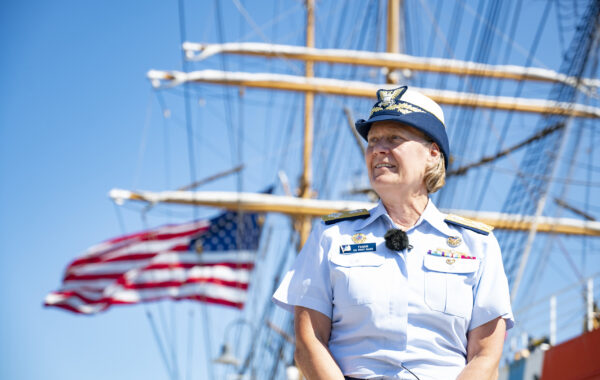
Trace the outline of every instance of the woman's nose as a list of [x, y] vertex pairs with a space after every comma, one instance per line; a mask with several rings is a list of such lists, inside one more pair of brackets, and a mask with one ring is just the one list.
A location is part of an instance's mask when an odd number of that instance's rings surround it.
[[383, 139], [382, 139], [372, 144], [372, 152], [375, 153], [385, 153], [389, 151], [389, 144]]

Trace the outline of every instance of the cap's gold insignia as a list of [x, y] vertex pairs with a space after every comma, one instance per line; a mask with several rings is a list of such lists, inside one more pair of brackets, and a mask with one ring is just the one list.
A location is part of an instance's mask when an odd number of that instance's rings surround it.
[[455, 263], [455, 259], [453, 258], [448, 258], [447, 260], [446, 258], [446, 263], [449, 265], [451, 265]]
[[404, 86], [399, 88], [389, 90], [383, 89], [377, 91], [378, 101], [372, 109], [370, 115], [371, 118], [374, 113], [382, 111], [396, 111], [404, 115], [410, 113], [418, 112], [425, 113], [426, 111], [410, 103], [402, 101], [401, 98], [408, 88]]
[[361, 233], [357, 233], [352, 236], [352, 241], [355, 243], [360, 244], [365, 242], [367, 238], [365, 237], [367, 236]]
[[451, 236], [447, 238], [447, 244], [451, 247], [456, 247], [460, 245], [462, 241], [460, 237], [456, 236]]

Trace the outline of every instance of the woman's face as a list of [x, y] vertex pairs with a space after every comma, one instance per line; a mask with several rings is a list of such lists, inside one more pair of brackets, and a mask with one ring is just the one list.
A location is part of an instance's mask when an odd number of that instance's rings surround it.
[[424, 175], [426, 168], [438, 159], [440, 152], [436, 144], [428, 142], [424, 134], [412, 127], [393, 121], [381, 121], [373, 124], [368, 134], [368, 145], [365, 158], [371, 185], [375, 191], [379, 193], [387, 187], [401, 187], [414, 190], [426, 190]]

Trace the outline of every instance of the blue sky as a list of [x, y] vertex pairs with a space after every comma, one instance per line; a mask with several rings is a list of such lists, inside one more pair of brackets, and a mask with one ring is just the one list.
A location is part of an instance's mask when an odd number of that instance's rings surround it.
[[[106, 195], [111, 188], [161, 190], [185, 185], [190, 181], [180, 92], [173, 91], [164, 96], [173, 116], [168, 126], [169, 146], [164, 145], [164, 123], [158, 101], [145, 75], [149, 69], [178, 69], [182, 68], [177, 1], [126, 2], [122, 1], [84, 2], [65, 0], [49, 2], [25, 0], [0, 5], [0, 233], [0, 295], [3, 303], [0, 315], [0, 378], [21, 379], [98, 379], [167, 378], [145, 312], [160, 312], [158, 305], [118, 307], [94, 317], [83, 317], [41, 307], [45, 293], [58, 288], [63, 270], [72, 259], [97, 242], [143, 227], [138, 213], [127, 209], [121, 212], [125, 226], [120, 226], [114, 206]], [[289, 170], [291, 182], [296, 182], [300, 153], [300, 130], [295, 122], [289, 145], [279, 145], [278, 139], [285, 134], [288, 118], [283, 112], [265, 116], [254, 112], [256, 106], [289, 109], [297, 107], [298, 97], [272, 97], [257, 90], [244, 106], [235, 103], [235, 115], [243, 114], [244, 138], [242, 157], [248, 168], [243, 177], [243, 190], [258, 191], [273, 183], [279, 166]], [[208, 86], [194, 93], [193, 120], [197, 128], [197, 179], [234, 166], [231, 141], [223, 124], [227, 119], [221, 89]], [[302, 44], [303, 13], [300, 1], [285, 2], [285, 6], [263, 1], [255, 3], [250, 12], [255, 22], [279, 43]], [[194, 309], [194, 333], [199, 338], [194, 349], [193, 378], [202, 378], [204, 357], [200, 313], [198, 306], [161, 304], [166, 314], [175, 314], [181, 369], [186, 367], [187, 312]], [[214, 14], [214, 2], [186, 2], [188, 40], [215, 42], [219, 39]], [[230, 2], [223, 2], [225, 41], [262, 41]], [[362, 168], [361, 160], [344, 160], [357, 152], [349, 142], [339, 152], [341, 172], [352, 173], [352, 178], [341, 178], [335, 189], [359, 180]], [[224, 325], [238, 314], [222, 308], [214, 308], [211, 328], [214, 332], [212, 354], [216, 355]], [[536, 58], [556, 70], [559, 53], [555, 36], [543, 41]], [[158, 212], [149, 216], [151, 225], [192, 218], [190, 208], [174, 207], [170, 218]], [[230, 59], [230, 69], [261, 71], [261, 64], [257, 59]], [[317, 31], [326, 27], [340, 7], [323, 4]], [[232, 177], [205, 187], [212, 190], [235, 190], [236, 184]], [[529, 46], [534, 24], [519, 28], [522, 46]], [[540, 2], [525, 7], [525, 11], [539, 14]], [[353, 108], [368, 110], [370, 101], [353, 103]], [[274, 244], [287, 253], [285, 235]], [[197, 216], [212, 215], [216, 210], [199, 209]], [[317, 130], [316, 136], [329, 137], [333, 130]], [[273, 221], [287, 230], [287, 219], [281, 218]], [[288, 151], [287, 161], [278, 162], [282, 149]], [[327, 105], [319, 117], [327, 117], [332, 105]], [[539, 84], [523, 93], [533, 97]], [[525, 58], [515, 55], [513, 64], [522, 64]], [[317, 45], [324, 45], [324, 33], [318, 34]], [[277, 11], [285, 16], [270, 24]], [[220, 68], [216, 58], [206, 66]], [[325, 148], [317, 146], [315, 155], [324, 154]], [[556, 30], [553, 18], [546, 28]]]

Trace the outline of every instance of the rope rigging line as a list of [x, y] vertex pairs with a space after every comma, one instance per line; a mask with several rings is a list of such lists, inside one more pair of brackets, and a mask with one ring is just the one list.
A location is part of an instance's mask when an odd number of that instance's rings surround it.
[[[545, 26], [545, 22], [538, 24], [536, 35], [528, 52], [526, 60], [525, 67], [530, 67], [534, 58], [541, 39], [541, 34]], [[496, 145], [496, 151], [500, 151], [508, 133], [509, 127], [513, 119], [513, 115], [511, 112], [505, 120]], [[514, 40], [517, 27], [517, 22], [520, 18], [522, 2], [517, 0], [512, 21], [510, 40]], [[482, 183], [479, 198], [477, 202], [477, 208], [480, 208], [484, 199], [484, 195], [487, 191], [491, 180], [491, 172], [488, 172], [485, 177]], [[507, 43], [502, 63], [508, 63], [510, 56], [510, 45]], [[504, 84], [504, 81], [499, 81], [496, 87], [495, 95], [499, 95]], [[515, 93], [518, 97], [522, 92], [524, 81], [520, 81]]]
[[[546, 248], [542, 250], [537, 263], [533, 266], [535, 270], [526, 287], [529, 289], [534, 288], [534, 292], [529, 294], [535, 294], [539, 286], [539, 279], [543, 273], [543, 269], [550, 257], [549, 256], [551, 242], [556, 241], [558, 246], [570, 265], [574, 270], [578, 277], [582, 277], [578, 272], [576, 267], [564, 249], [560, 240], [556, 239], [552, 239], [551, 241], [547, 241]], [[572, 128], [574, 132], [568, 134], [567, 137], [574, 136], [570, 150], [563, 156], [570, 157], [566, 177], [569, 181], [572, 177], [576, 166], [577, 155], [580, 151], [579, 147], [583, 140], [582, 137], [585, 129], [583, 127], [584, 121], [579, 119], [575, 126]], [[559, 200], [565, 198], [570, 187], [570, 181], [562, 184], [562, 190], [558, 198]], [[573, 208], [562, 207], [555, 210], [554, 217], [560, 217], [564, 208], [573, 211]], [[557, 204], [561, 205], [558, 201]], [[542, 262], [540, 266], [540, 261]]]
[[[169, 332], [167, 319], [165, 315], [163, 304], [158, 299], [155, 303], [156, 309], [158, 309], [158, 314], [160, 322], [161, 331], [159, 331], [158, 326], [155, 325], [153, 314], [147, 302], [142, 302], [151, 325], [156, 342], [163, 356], [163, 361], [172, 380], [179, 380], [174, 341], [174, 336], [170, 336]], [[149, 226], [147, 222], [145, 209], [140, 212], [140, 218], [143, 230], [148, 230]], [[167, 350], [165, 349], [165, 345], [171, 355], [171, 362], [168, 361]], [[151, 272], [154, 281], [158, 280], [155, 276], [155, 272]], [[174, 324], [175, 320], [171, 320], [172, 324]], [[160, 338], [164, 335], [164, 340]]]
[[[473, 60], [482, 63], [488, 63], [491, 42], [493, 38], [491, 30], [497, 25], [500, 2], [493, 2], [489, 4], [487, 12], [488, 16], [488, 21], [484, 23], [481, 18], [476, 19], [471, 30], [466, 56], [469, 61]], [[469, 145], [473, 138], [477, 137], [472, 134], [478, 134], [479, 128], [459, 128], [451, 131], [451, 139], [454, 151], [465, 151], [466, 146]], [[445, 187], [439, 197], [441, 205], [455, 203], [456, 191], [459, 186], [456, 180], [450, 179]], [[457, 112], [456, 119], [453, 125], [461, 125], [470, 126], [474, 124], [473, 119], [476, 115], [472, 108], [463, 108]], [[481, 93], [482, 85], [491, 83], [480, 78], [475, 78], [459, 82], [458, 91], [464, 91], [466, 86], [473, 93]], [[478, 14], [482, 12], [485, 1], [479, 1]], [[478, 44], [474, 43], [478, 38]], [[466, 195], [463, 191], [461, 194]]]
[[[587, 161], [588, 161], [586, 177], [588, 183], [591, 183], [592, 179], [592, 170], [591, 165], [594, 155], [595, 144], [593, 143], [595, 140], [596, 128], [590, 128], [588, 131], [590, 138], [586, 141], [590, 141], [589, 146], [589, 150], [590, 152], [587, 156]], [[592, 73], [597, 73], [600, 61], [600, 54], [598, 50], [600, 43], [600, 38], [596, 38], [596, 45], [595, 49], [591, 49], [594, 53], [591, 70]], [[590, 210], [591, 190], [590, 186], [585, 188], [584, 204], [586, 210]], [[588, 240], [584, 238], [583, 243], [583, 251], [581, 267], [584, 268], [584, 274], [585, 272], [587, 257], [586, 257], [588, 250], [587, 251]], [[584, 122], [584, 127], [589, 123], [588, 121]]]
[[[231, 156], [232, 164], [235, 165], [235, 161], [234, 150], [236, 146], [235, 133], [232, 118], [233, 113], [232, 110], [232, 99], [231, 90], [227, 85], [223, 89], [225, 96], [224, 106], [225, 104], [225, 116], [227, 128], [231, 150]], [[217, 32], [220, 44], [224, 43], [225, 37], [223, 27], [223, 18], [222, 14], [221, 3], [219, 0], [215, 0], [215, 3], [217, 15]], [[219, 57], [220, 67], [223, 72], [228, 72], [226, 57], [222, 53]]]
[[193, 377], [193, 365], [192, 367], [193, 359], [193, 352], [195, 339], [194, 338], [194, 310], [189, 308], [188, 315], [188, 341], [186, 363], [187, 363], [185, 377], [186, 380], [191, 380]]
[[[341, 143], [335, 144], [332, 150], [329, 140], [316, 138], [315, 141], [320, 142], [320, 149], [323, 160], [328, 165], [321, 165], [322, 170], [321, 175], [319, 194], [322, 196], [326, 196], [330, 195], [330, 189], [329, 185], [332, 183], [338, 183], [337, 179], [344, 171], [339, 163], [346, 164], [348, 160], [342, 160], [342, 156], [337, 153], [341, 147]], [[369, 6], [370, 11], [364, 13], [363, 19], [360, 28], [361, 29], [359, 34], [367, 37], [356, 41], [357, 46], [357, 50], [364, 49], [370, 40], [369, 35], [374, 35], [373, 40], [376, 40], [376, 29], [373, 22], [369, 22], [377, 18], [377, 9], [373, 6]], [[333, 125], [338, 132], [341, 127], [343, 122], [343, 103], [337, 98], [324, 97], [319, 97], [322, 105], [324, 102], [331, 103], [335, 103], [339, 108], [339, 112], [333, 112], [329, 113], [329, 122], [324, 124], [324, 112], [316, 113], [321, 115], [320, 122], [315, 125]], [[358, 67], [352, 66], [346, 76], [352, 78], [357, 77]], [[321, 128], [320, 133], [324, 133], [324, 128]], [[348, 136], [346, 133], [341, 136]]]
[[[151, 325], [154, 337], [169, 377], [173, 380], [177, 380], [177, 374], [172, 356], [171, 358], [172, 362], [168, 361], [164, 343], [160, 336], [157, 326], [155, 324], [151, 310], [147, 303], [142, 302], [147, 317]], [[136, 172], [134, 175], [133, 186], [135, 189], [138, 185], [140, 175], [143, 165], [143, 160], [146, 148], [147, 135], [150, 126], [152, 111], [152, 90], [149, 94], [144, 125], [140, 147], [138, 151], [138, 161], [136, 167]], [[119, 204], [114, 204], [120, 228], [124, 235], [126, 230]], [[166, 322], [161, 312], [161, 322], [166, 341], [168, 341], [168, 335], [166, 329]], [[147, 225], [145, 217], [144, 209], [140, 209], [140, 214], [144, 228], [147, 229]], [[172, 354], [173, 350], [172, 344], [169, 348]], [[159, 306], [159, 310], [162, 310]]]
[[[431, 28], [429, 34], [429, 40], [427, 44], [427, 50], [426, 57], [433, 57], [433, 51], [435, 43], [434, 34], [435, 30], [439, 28], [438, 22], [433, 23], [432, 21]], [[441, 19], [441, 14], [443, 2], [442, 1], [438, 1], [433, 18], [433, 20], [437, 20]], [[451, 33], [457, 31], [450, 29]], [[445, 43], [448, 44], [448, 40], [444, 40]], [[455, 5], [456, 8], [456, 2]]]
[[174, 375], [170, 367], [164, 347], [161, 340], [153, 317], [150, 311], [147, 309], [145, 314], [150, 324], [153, 335], [157, 345], [158, 345], [161, 358], [162, 359], [168, 374], [171, 379], [175, 380]]
[[[561, 72], [580, 78], [585, 68], [589, 55], [593, 33], [596, 28], [600, 7], [599, 3], [592, 1], [587, 9], [586, 14], [571, 43], [571, 47], [568, 54], [563, 62]], [[522, 171], [530, 173], [550, 173], [554, 175], [557, 159], [555, 152], [558, 150], [564, 130], [560, 130], [558, 133], [547, 135], [552, 138], [540, 139], [529, 145], [522, 162]], [[538, 180], [530, 180], [530, 189], [525, 188], [518, 182], [514, 181], [502, 211], [511, 213], [530, 214], [537, 207], [537, 214], [541, 212], [544, 203], [536, 205], [523, 201], [523, 191], [529, 191], [537, 194], [536, 198], [543, 200], [546, 196], [550, 182]], [[527, 254], [522, 259], [518, 269], [520, 273], [516, 273], [518, 253], [524, 242], [524, 236], [509, 235], [499, 232], [498, 237], [502, 234], [504, 242], [508, 248], [504, 259], [509, 281], [513, 287], [513, 298], [518, 289], [520, 278], [522, 274]], [[576, 97], [576, 90], [567, 86], [557, 84], [552, 87], [550, 99], [563, 101]], [[545, 117], [540, 124], [541, 128], [548, 124], [571, 120], [563, 116], [557, 115]], [[526, 247], [530, 247], [532, 235], [536, 232], [532, 229], [528, 238], [529, 242]]]
[[[262, 365], [264, 363], [263, 358], [258, 351], [260, 347], [264, 347], [267, 345], [261, 343], [262, 339], [261, 338], [265, 329], [269, 330], [266, 326], [266, 322], [271, 318], [272, 314], [277, 308], [269, 298], [262, 309], [263, 311], [259, 320], [259, 324], [254, 330], [252, 339], [250, 340], [251, 344], [242, 365], [238, 371], [238, 374], [242, 375], [246, 373], [247, 370], [253, 367], [254, 359], [260, 360]], [[284, 273], [286, 263], [293, 254], [284, 255], [279, 258], [279, 262], [274, 273], [276, 274], [271, 288], [269, 293], [273, 294], [279, 284], [280, 278], [278, 278], [278, 274]], [[287, 241], [289, 241], [288, 247], [296, 247], [297, 234], [294, 234], [290, 228]]]
[[560, 2], [559, 0], [555, 0], [555, 9], [556, 21], [558, 29], [559, 44], [559, 48], [562, 54], [566, 53], [565, 52], [565, 29], [563, 25], [563, 18], [561, 14], [562, 8], [561, 10]]
[[[196, 183], [196, 177], [194, 137], [192, 126], [191, 103], [190, 105], [189, 86], [187, 83], [184, 88], [184, 99], [185, 117], [188, 146], [188, 157], [190, 173], [190, 183]], [[202, 315], [204, 318], [204, 336], [206, 344], [205, 351], [204, 349], [207, 371], [210, 378], [214, 378], [214, 374], [211, 357], [211, 351], [212, 345], [211, 332], [209, 328], [210, 320], [206, 304], [202, 301], [200, 305]], [[178, 0], [178, 17], [180, 32], [180, 38], [182, 45], [186, 40], [186, 32], [185, 15], [184, 0]], [[188, 63], [185, 58], [185, 53], [182, 49], [182, 66], [184, 71], [188, 72]], [[194, 220], [198, 218], [198, 207], [193, 207]], [[188, 339], [193, 339], [193, 337], [188, 337]], [[187, 357], [190, 357], [189, 351]]]
[[526, 146], [540, 139], [565, 127], [564, 123], [559, 123], [545, 128], [526, 139], [491, 156], [487, 156], [480, 159], [480, 160], [470, 164], [465, 165], [453, 170], [449, 170], [446, 175], [449, 176], [459, 176], [464, 175], [471, 169], [493, 162], [514, 152], [521, 148]]
[[152, 100], [151, 102], [152, 89], [147, 102], [146, 113], [142, 135], [138, 152], [136, 167], [132, 182], [132, 188], [138, 188], [139, 180], [143, 166], [143, 164], [146, 148], [147, 136], [150, 125], [152, 114]]
[[[232, 0], [235, 6], [246, 21], [249, 24], [256, 34], [260, 36], [263, 41], [269, 43], [273, 42], [263, 33], [261, 29], [253, 19], [244, 6], [240, 2], [239, 0]], [[286, 65], [292, 69], [292, 71], [299, 75], [302, 75], [302, 70], [295, 64], [291, 61], [280, 55], [277, 56], [282, 59]]]
[[[191, 183], [196, 183], [196, 165], [195, 158], [194, 135], [192, 125], [192, 120], [190, 99], [189, 92], [189, 84], [185, 83], [184, 86], [184, 99], [185, 121], [187, 135], [188, 149], [188, 160]], [[180, 36], [181, 43], [185, 42], [186, 38], [186, 30], [185, 17], [184, 0], [178, 0], [178, 16]], [[188, 72], [189, 66], [185, 58], [185, 53], [182, 49], [182, 68], [184, 72]], [[196, 217], [196, 208], [194, 208], [194, 220]]]
[[[501, 29], [493, 28], [496, 35], [502, 38], [506, 42], [511, 44], [513, 49], [519, 52], [523, 57], [527, 57], [529, 55], [529, 51], [516, 42], [515, 40], [507, 36]], [[479, 18], [482, 22], [486, 23], [487, 22], [481, 14], [472, 8], [463, 0], [455, 0], [462, 4], [465, 9], [475, 17]], [[549, 68], [543, 62], [536, 58], [534, 58], [534, 63], [540, 67], [545, 68]], [[521, 10], [521, 4], [518, 4], [519, 10], [519, 15]], [[517, 3], [522, 3], [522, 1], [517, 1]], [[510, 29], [515, 30], [516, 28]]]

